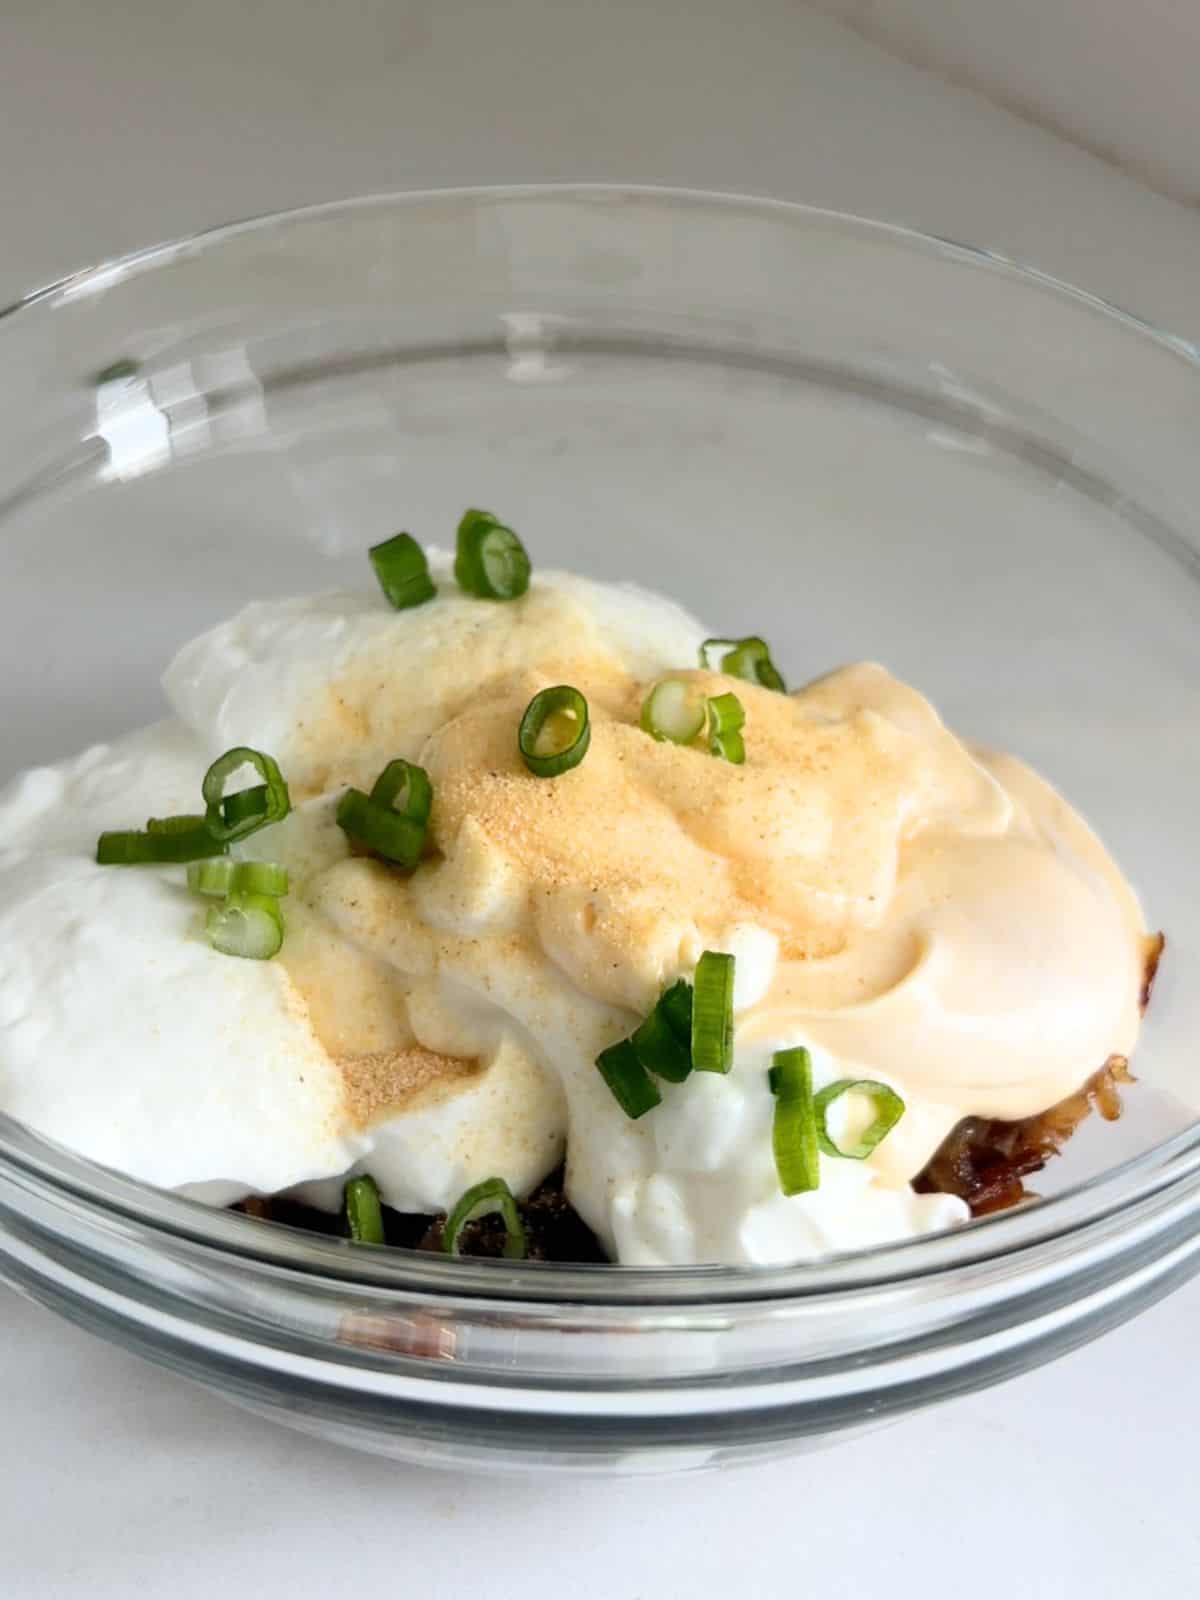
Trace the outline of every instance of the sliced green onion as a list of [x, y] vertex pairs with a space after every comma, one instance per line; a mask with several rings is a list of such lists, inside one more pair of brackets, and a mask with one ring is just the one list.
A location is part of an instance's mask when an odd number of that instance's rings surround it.
[[[858, 1079], [840, 1079], [819, 1091], [814, 1098], [816, 1133], [820, 1147], [827, 1155], [856, 1160], [865, 1159], [882, 1141], [905, 1113], [905, 1102], [891, 1087], [876, 1080]], [[871, 1100], [875, 1109], [875, 1117], [851, 1147], [840, 1146], [827, 1129], [827, 1109], [844, 1095], [852, 1092], [862, 1094]]]
[[497, 1214], [502, 1218], [507, 1234], [502, 1254], [507, 1259], [524, 1259], [528, 1253], [526, 1235], [515, 1198], [504, 1179], [496, 1177], [479, 1182], [465, 1192], [447, 1216], [443, 1232], [443, 1247], [447, 1254], [459, 1255], [461, 1235], [468, 1223], [483, 1216]]
[[283, 943], [284, 921], [277, 900], [270, 895], [238, 892], [229, 895], [222, 905], [211, 907], [206, 920], [206, 933], [213, 948], [226, 955], [259, 960], [268, 959], [277, 953]]
[[761, 637], [751, 636], [740, 641], [736, 649], [725, 657], [721, 670], [727, 675], [739, 678], [777, 692], [786, 692], [785, 682], [772, 661], [769, 648]]
[[678, 980], [663, 993], [653, 1009], [632, 1036], [630, 1041], [641, 1065], [663, 1080], [671, 1082], [683, 1082], [693, 1070], [690, 1045], [692, 1016], [692, 986], [683, 980]]
[[229, 847], [223, 842], [216, 840], [199, 817], [153, 819], [145, 831], [113, 831], [102, 833], [97, 841], [96, 862], [102, 865], [178, 864], [224, 855]]
[[212, 861], [201, 861], [190, 865], [187, 874], [187, 885], [192, 891], [210, 896], [223, 897], [233, 889], [233, 877], [236, 864], [226, 858]]
[[785, 682], [771, 660], [769, 647], [761, 637], [749, 636], [739, 640], [714, 638], [705, 641], [700, 648], [700, 665], [708, 670], [739, 678], [779, 692], [785, 692]]
[[546, 778], [557, 777], [578, 765], [587, 753], [591, 735], [587, 701], [578, 690], [568, 685], [559, 685], [542, 691], [533, 697], [525, 711], [518, 729], [518, 746], [525, 765], [534, 775]]
[[681, 744], [688, 744], [702, 732], [707, 718], [707, 702], [702, 690], [688, 680], [668, 678], [657, 683], [643, 702], [640, 719], [641, 728], [657, 740]]
[[715, 736], [710, 742], [711, 754], [734, 765], [745, 764], [745, 749], [744, 738], [740, 732], [736, 731], [722, 736]]
[[426, 770], [402, 759], [395, 759], [386, 766], [371, 789], [370, 798], [374, 803], [393, 809], [422, 827], [428, 822], [432, 803], [432, 788]]
[[691, 1035], [691, 1055], [693, 1066], [698, 1070], [729, 1073], [733, 1060], [733, 1001], [735, 958], [729, 954], [707, 951], [702, 954], [695, 971], [692, 1002]]
[[421, 547], [411, 535], [402, 532], [387, 540], [370, 548], [368, 554], [383, 592], [394, 608], [399, 610], [418, 606], [433, 598], [437, 591], [429, 573], [427, 559]]
[[693, 989], [691, 984], [681, 979], [670, 986], [661, 996], [657, 1007], [664, 1015], [676, 1036], [690, 1045], [693, 1005]]
[[725, 655], [737, 648], [740, 642], [734, 639], [718, 638], [709, 638], [702, 642], [699, 651], [699, 664], [702, 669], [713, 672], [721, 672]]
[[768, 1072], [769, 1085], [773, 1096], [786, 1099], [805, 1098], [812, 1099], [812, 1070], [811, 1055], [806, 1047], [796, 1047], [775, 1053], [772, 1058], [772, 1065]]
[[731, 692], [727, 692], [708, 699], [707, 706], [709, 729], [711, 735], [721, 735], [742, 730], [745, 722], [745, 714], [743, 706], [737, 696]]
[[275, 863], [265, 862], [240, 862], [234, 868], [232, 892], [243, 892], [269, 895], [278, 898], [286, 896], [289, 891], [289, 875], [287, 869]]
[[638, 1119], [661, 1102], [661, 1094], [640, 1060], [631, 1040], [626, 1039], [606, 1049], [596, 1059], [596, 1065], [622, 1110], [631, 1119]]
[[812, 1065], [810, 1053], [804, 1046], [775, 1053], [768, 1077], [771, 1091], [775, 1098], [772, 1139], [776, 1168], [782, 1192], [788, 1196], [815, 1190], [820, 1184], [817, 1126], [812, 1091]]
[[354, 787], [347, 791], [339, 804], [336, 820], [347, 836], [388, 861], [406, 868], [415, 868], [423, 852], [432, 802], [432, 788], [425, 770], [400, 758], [389, 763], [377, 779], [369, 796]]
[[146, 824], [146, 832], [154, 835], [177, 836], [189, 834], [205, 826], [205, 817], [200, 814], [178, 814], [160, 818], [150, 817]]
[[454, 576], [463, 590], [478, 598], [505, 600], [517, 599], [528, 590], [531, 567], [525, 548], [514, 531], [501, 523], [489, 512], [472, 509], [465, 513], [458, 526]]
[[226, 859], [196, 862], [189, 866], [187, 877], [188, 887], [195, 892], [211, 896], [224, 896], [235, 892], [263, 894], [279, 898], [288, 894], [289, 887], [288, 870], [276, 864], [264, 862], [236, 862]]
[[[277, 764], [270, 756], [248, 747], [235, 747], [218, 758], [210, 767], [203, 780], [202, 791], [206, 806], [206, 825], [216, 839], [231, 842], [246, 837], [261, 827], [282, 820], [290, 812], [290, 800], [287, 787]], [[224, 792], [226, 780], [244, 766], [251, 766], [262, 780], [262, 784], [250, 790], [235, 791], [227, 797]]]
[[226, 828], [239, 827], [248, 822], [252, 823], [249, 832], [262, 825], [270, 806], [269, 791], [267, 785], [254, 785], [225, 796], [221, 803], [221, 816]]
[[351, 1239], [358, 1243], [373, 1244], [385, 1244], [385, 1233], [379, 1191], [375, 1181], [368, 1174], [349, 1179], [344, 1188], [344, 1213]]
[[336, 813], [336, 823], [348, 837], [375, 854], [394, 864], [407, 868], [416, 867], [424, 847], [426, 828], [389, 806], [379, 803], [360, 790], [351, 787], [343, 796]]
[[711, 754], [735, 764], [742, 764], [746, 758], [742, 730], [745, 720], [745, 713], [739, 698], [730, 691], [707, 699], [708, 737]]

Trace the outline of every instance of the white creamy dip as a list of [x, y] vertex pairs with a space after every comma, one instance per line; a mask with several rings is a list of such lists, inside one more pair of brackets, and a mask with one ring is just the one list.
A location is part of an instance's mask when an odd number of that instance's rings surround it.
[[[61, 765], [24, 774], [0, 796], [0, 1109], [85, 1155], [143, 1180], [218, 1202], [298, 1187], [311, 1202], [335, 1208], [347, 1172], [370, 1170], [387, 1202], [404, 1211], [440, 1211], [489, 1175], [527, 1193], [567, 1154], [567, 1195], [607, 1249], [624, 1264], [783, 1263], [917, 1235], [966, 1219], [963, 1201], [914, 1193], [909, 1183], [962, 1116], [1030, 1116], [1068, 1095], [1136, 1039], [1145, 929], [1136, 900], [1094, 836], [1051, 788], [1014, 760], [970, 749], [945, 728], [925, 699], [873, 665], [850, 667], [789, 696], [692, 670], [706, 630], [674, 605], [636, 590], [539, 572], [523, 599], [502, 604], [465, 597], [435, 559], [438, 599], [402, 613], [366, 590], [254, 605], [184, 648], [164, 677], [175, 718]], [[290, 868], [284, 948], [274, 961], [237, 961], [211, 949], [182, 868], [100, 868], [93, 860], [98, 832], [197, 807], [200, 778], [214, 756], [239, 743], [271, 752], [291, 785], [293, 813], [235, 849]], [[626, 1118], [593, 1064], [707, 948], [736, 954], [735, 1063], [728, 1076], [696, 1072], [639, 1121]], [[905, 1116], [865, 1162], [821, 1156], [818, 1189], [783, 1197], [771, 1152], [771, 1054], [799, 1043], [811, 1047], [817, 1088], [840, 1077], [883, 1079], [906, 1101]], [[423, 764], [433, 781], [432, 854], [409, 876], [350, 851], [333, 815], [345, 785], [364, 787], [396, 756]], [[744, 767], [650, 739], [637, 724], [646, 689], [667, 672], [737, 693], [746, 708]], [[551, 781], [527, 773], [515, 748], [519, 713], [538, 688], [565, 681], [584, 691], [592, 713], [592, 746], [581, 765]]]

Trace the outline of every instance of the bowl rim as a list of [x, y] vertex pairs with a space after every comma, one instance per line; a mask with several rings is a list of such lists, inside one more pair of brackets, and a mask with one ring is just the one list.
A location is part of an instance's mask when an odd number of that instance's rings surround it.
[[273, 211], [255, 212], [102, 259], [28, 291], [0, 307], [0, 322], [66, 296], [92, 294], [139, 272], [168, 265], [182, 255], [217, 248], [235, 238], [285, 225], [379, 209], [413, 209], [444, 202], [504, 204], [526, 201], [655, 203], [665, 207], [706, 208], [781, 220], [823, 221], [876, 237], [888, 237], [930, 253], [1025, 280], [1121, 322], [1194, 365], [1200, 365], [1200, 346], [1101, 296], [1019, 258], [899, 222], [768, 195], [694, 187], [595, 180], [434, 186], [410, 190], [375, 190]]
[[457, 1258], [391, 1246], [368, 1246], [246, 1216], [143, 1183], [80, 1157], [0, 1113], [0, 1183], [58, 1202], [70, 1220], [81, 1210], [89, 1220], [120, 1225], [140, 1242], [193, 1249], [285, 1275], [292, 1283], [320, 1280], [463, 1299], [516, 1300], [543, 1305], [580, 1302], [595, 1307], [677, 1307], [745, 1302], [795, 1302], [958, 1277], [973, 1268], [1024, 1264], [1044, 1250], [1069, 1244], [1085, 1254], [1087, 1241], [1166, 1194], [1188, 1195], [1192, 1209], [1200, 1212], [1200, 1121], [1142, 1153], [1050, 1197], [970, 1222], [964, 1227], [783, 1267], [709, 1264], [663, 1268]]
[[[548, 1304], [577, 1301], [601, 1308], [811, 1299], [888, 1285], [913, 1283], [1028, 1254], [1102, 1227], [1167, 1190], [1189, 1192], [1200, 1203], [1200, 1117], [1178, 1134], [1053, 1196], [949, 1231], [786, 1267], [706, 1265], [662, 1268], [454, 1259], [392, 1247], [367, 1247], [253, 1219], [150, 1186], [86, 1160], [0, 1113], [0, 1181], [51, 1194], [69, 1207], [135, 1227], [142, 1236], [195, 1247], [277, 1270], [291, 1280], [322, 1278], [393, 1290]], [[213, 251], [242, 236], [376, 210], [419, 212], [435, 205], [620, 204], [721, 211], [747, 218], [802, 224], [824, 223], [868, 239], [885, 239], [962, 267], [993, 272], [1072, 301], [1185, 362], [1200, 376], [1200, 346], [1060, 278], [996, 252], [893, 222], [772, 197], [685, 187], [598, 182], [563, 182], [439, 187], [373, 192], [245, 217], [128, 252], [67, 274], [0, 308], [0, 338], [10, 323], [197, 254]]]

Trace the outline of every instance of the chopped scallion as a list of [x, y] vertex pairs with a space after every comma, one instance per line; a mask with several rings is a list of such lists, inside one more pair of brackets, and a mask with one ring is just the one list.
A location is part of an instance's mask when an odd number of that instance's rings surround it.
[[568, 685], [559, 685], [542, 691], [533, 697], [522, 717], [518, 732], [518, 746], [525, 765], [534, 775], [545, 778], [557, 777], [577, 766], [584, 759], [590, 744], [591, 733], [587, 701], [578, 690]]
[[771, 1091], [775, 1098], [772, 1138], [774, 1158], [782, 1192], [789, 1196], [817, 1189], [820, 1179], [817, 1127], [812, 1090], [812, 1065], [810, 1053], [804, 1046], [775, 1053], [768, 1076]]
[[631, 1037], [630, 1041], [641, 1065], [666, 1082], [683, 1082], [692, 1071], [691, 1044], [692, 1003], [692, 985], [680, 979], [662, 994], [653, 1009]]
[[743, 764], [745, 759], [745, 749], [742, 731], [746, 714], [738, 697], [730, 691], [707, 700], [708, 724], [707, 734], [711, 754], [734, 764]]
[[244, 836], [264, 824], [271, 803], [268, 787], [264, 785], [253, 785], [241, 790], [235, 791], [225, 796], [221, 802], [221, 816], [226, 828], [238, 828], [249, 823]]
[[416, 867], [425, 843], [426, 828], [386, 804], [382, 804], [356, 788], [350, 788], [343, 796], [336, 812], [336, 822], [347, 836], [373, 853], [394, 864], [407, 868]]
[[[820, 1147], [827, 1155], [862, 1161], [878, 1146], [905, 1113], [905, 1102], [891, 1087], [876, 1080], [858, 1079], [840, 1079], [819, 1091], [814, 1098], [816, 1134]], [[828, 1109], [839, 1099], [847, 1093], [857, 1093], [869, 1098], [874, 1106], [875, 1116], [856, 1141], [848, 1146], [839, 1144], [829, 1132], [827, 1124]]]
[[357, 1243], [382, 1244], [386, 1242], [379, 1191], [374, 1179], [365, 1174], [348, 1180], [344, 1189], [344, 1212], [350, 1238]]
[[427, 825], [432, 805], [432, 788], [426, 770], [399, 758], [389, 763], [376, 780], [370, 792], [370, 799], [375, 803], [392, 809], [419, 826]]
[[[210, 767], [203, 780], [202, 791], [206, 807], [205, 823], [214, 838], [230, 842], [246, 837], [264, 826], [281, 821], [291, 811], [288, 790], [277, 763], [270, 756], [248, 747], [235, 747], [218, 758]], [[225, 782], [244, 766], [251, 767], [263, 782], [251, 789], [225, 794]]]
[[705, 950], [697, 964], [694, 976], [691, 1025], [691, 1059], [695, 1070], [729, 1073], [733, 1060], [733, 1001], [735, 958], [729, 954]]
[[641, 709], [640, 726], [657, 740], [681, 744], [688, 744], [702, 732], [707, 719], [707, 702], [701, 688], [686, 679], [668, 678], [657, 683], [646, 698]]
[[785, 682], [772, 662], [769, 648], [764, 640], [757, 636], [749, 636], [740, 640], [715, 638], [704, 641], [700, 649], [700, 665], [708, 670], [739, 678], [779, 692], [785, 692]]
[[465, 1192], [447, 1216], [443, 1231], [443, 1247], [447, 1254], [461, 1255], [461, 1236], [468, 1223], [483, 1216], [498, 1214], [504, 1223], [506, 1235], [502, 1253], [506, 1259], [524, 1259], [527, 1254], [527, 1240], [517, 1203], [507, 1183], [502, 1178], [494, 1177], [476, 1184]]
[[622, 1110], [631, 1119], [638, 1119], [661, 1102], [661, 1094], [640, 1060], [631, 1040], [626, 1039], [604, 1050], [596, 1059], [596, 1065]]
[[146, 824], [146, 832], [153, 835], [176, 836], [186, 835], [205, 827], [205, 817], [200, 814], [177, 814], [161, 818], [151, 817]]
[[716, 673], [721, 671], [725, 655], [736, 649], [740, 641], [732, 639], [714, 637], [704, 640], [699, 649], [699, 664], [702, 669]]
[[368, 554], [383, 592], [395, 609], [407, 609], [425, 603], [436, 595], [436, 587], [430, 576], [426, 556], [420, 545], [407, 533], [401, 533], [370, 548]]
[[260, 862], [235, 862], [227, 858], [216, 860], [195, 862], [189, 866], [187, 876], [188, 887], [195, 892], [210, 896], [224, 896], [235, 892], [261, 894], [277, 897], [288, 895], [289, 877], [286, 869], [274, 863]]
[[269, 959], [281, 949], [284, 933], [284, 920], [276, 898], [267, 894], [236, 892], [229, 895], [221, 905], [212, 907], [207, 916], [206, 931], [210, 944], [221, 953], [237, 957], [260, 960]]
[[[102, 833], [97, 842], [96, 859], [98, 864], [115, 866], [179, 864], [225, 855], [228, 845], [214, 838], [201, 817], [179, 817], [153, 820], [145, 831], [113, 831]], [[177, 823], [182, 826], [166, 826]]]
[[460, 588], [478, 598], [510, 601], [522, 595], [528, 590], [531, 567], [525, 548], [514, 531], [501, 523], [489, 512], [473, 509], [465, 513], [458, 526], [454, 574]]

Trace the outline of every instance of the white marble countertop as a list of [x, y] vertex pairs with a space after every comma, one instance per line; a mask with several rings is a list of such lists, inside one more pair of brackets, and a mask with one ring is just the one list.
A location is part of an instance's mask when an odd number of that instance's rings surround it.
[[[111, 253], [234, 216], [355, 192], [465, 182], [598, 178], [754, 191], [893, 218], [1034, 262], [1191, 337], [1200, 337], [1200, 218], [1050, 135], [891, 58], [792, 0], [614, 0], [591, 6], [566, 0], [370, 0], [328, 7], [212, 0], [203, 8], [18, 0], [6, 7], [0, 65], [6, 160], [0, 166], [0, 299]], [[726, 1594], [900, 1600], [959, 1590], [975, 1600], [1157, 1600], [1194, 1594], [1200, 1554], [1189, 1427], [1199, 1391], [1200, 1283], [1056, 1366], [818, 1456], [730, 1475], [604, 1483], [477, 1481], [405, 1470], [278, 1431], [86, 1337], [0, 1290], [0, 1408], [5, 1440], [0, 1480], [0, 1592], [9, 1600], [172, 1595], [172, 1600], [419, 1592], [424, 1600], [472, 1596], [638, 1600]]]

